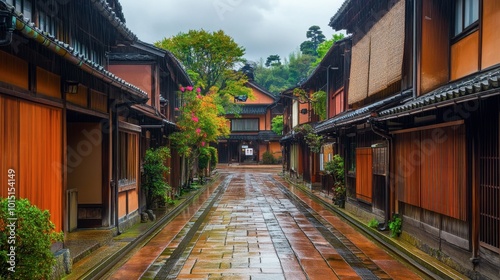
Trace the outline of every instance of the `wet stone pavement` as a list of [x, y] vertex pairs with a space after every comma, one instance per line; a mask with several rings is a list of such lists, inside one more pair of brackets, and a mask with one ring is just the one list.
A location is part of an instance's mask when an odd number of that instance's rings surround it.
[[272, 171], [255, 169], [225, 169], [220, 171], [220, 181], [168, 225], [147, 244], [138, 251], [119, 269], [109, 279], [277, 279], [417, 279], [419, 276], [393, 258], [379, 247], [294, 187], [290, 186]]

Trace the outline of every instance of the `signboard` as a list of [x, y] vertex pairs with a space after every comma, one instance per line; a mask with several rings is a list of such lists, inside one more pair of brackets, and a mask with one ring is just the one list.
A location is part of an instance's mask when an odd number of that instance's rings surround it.
[[248, 147], [248, 145], [242, 145], [242, 149], [247, 149]]
[[253, 148], [246, 148], [245, 151], [245, 155], [248, 156], [253, 156]]

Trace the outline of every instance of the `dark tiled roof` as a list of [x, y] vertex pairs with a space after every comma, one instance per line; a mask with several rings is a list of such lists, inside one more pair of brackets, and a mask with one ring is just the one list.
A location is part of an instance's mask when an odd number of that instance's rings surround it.
[[248, 134], [232, 134], [226, 139], [233, 140], [234, 140], [255, 141], [257, 140], [266, 141], [278, 141], [281, 137], [272, 131], [259, 131], [258, 133]]
[[121, 4], [118, 3], [118, 10], [117, 8], [118, 16], [113, 9], [106, 0], [91, 0], [91, 2], [94, 6], [101, 14], [104, 17], [108, 19], [112, 26], [114, 26], [122, 36], [128, 40], [133, 41], [137, 41], [137, 36], [130, 30], [125, 26], [125, 20], [122, 13], [121, 8]]
[[111, 60], [120, 61], [151, 61], [156, 60], [156, 57], [151, 56], [151, 55], [135, 53], [109, 53], [107, 57]]
[[243, 115], [259, 115], [266, 114], [267, 108], [268, 110], [269, 105], [242, 105], [240, 114]]
[[104, 67], [92, 61], [72, 48], [69, 44], [63, 42], [56, 39], [54, 35], [45, 32], [41, 30], [33, 23], [23, 18], [22, 14], [17, 12], [10, 5], [4, 4], [16, 19], [15, 27], [22, 35], [37, 42], [70, 62], [85, 71], [96, 77], [114, 84], [119, 87], [121, 87], [133, 96], [137, 100], [144, 103], [148, 98], [147, 93], [135, 86], [116, 76], [112, 73], [104, 69]]
[[184, 80], [183, 86], [194, 86], [194, 85], [187, 73], [183, 64], [169, 51], [165, 49], [160, 48], [152, 44], [144, 42], [140, 40], [138, 40], [132, 44], [132, 46], [137, 48], [159, 56], [164, 57], [171, 61], [179, 71]]
[[500, 67], [481, 73], [447, 85], [405, 103], [379, 112], [379, 120], [394, 118], [400, 115], [406, 115], [432, 109], [470, 100], [488, 96], [491, 94], [500, 94]]
[[270, 131], [260, 131], [259, 134], [259, 138], [262, 140], [276, 140], [276, 141], [280, 139], [280, 135], [276, 134], [274, 131], [268, 130]]
[[282, 143], [290, 141], [294, 139], [294, 134], [290, 133], [289, 133], [280, 139], [280, 143]]
[[364, 120], [369, 118], [372, 112], [379, 110], [386, 106], [393, 104], [398, 103], [412, 96], [412, 90], [408, 90], [379, 101], [366, 106], [356, 110], [346, 112], [333, 118], [327, 120], [317, 125], [314, 129], [315, 133], [319, 133], [324, 132], [336, 126], [341, 126]]

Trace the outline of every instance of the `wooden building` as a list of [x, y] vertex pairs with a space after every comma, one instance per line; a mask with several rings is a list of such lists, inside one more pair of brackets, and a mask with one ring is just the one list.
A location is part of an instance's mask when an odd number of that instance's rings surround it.
[[282, 114], [274, 96], [251, 80], [246, 84], [252, 91], [253, 98], [235, 98], [235, 103], [240, 104], [241, 111], [236, 114], [229, 113], [225, 116], [229, 121], [230, 133], [229, 138], [218, 140], [218, 151], [219, 163], [226, 163], [253, 164], [262, 162], [263, 154], [267, 152], [271, 153], [276, 160], [282, 157], [279, 141], [280, 136], [271, 130], [271, 122], [273, 117]]
[[[174, 108], [179, 107], [180, 101], [178, 93], [180, 86], [192, 86], [192, 82], [176, 58], [170, 52], [141, 41], [137, 41], [130, 45], [118, 48], [113, 52], [109, 54], [109, 70], [148, 93], [148, 100], [146, 104], [135, 104], [130, 107], [129, 118], [136, 119], [141, 128], [140, 143], [140, 159], [142, 164], [147, 149], [165, 146], [170, 148], [171, 144], [168, 136], [177, 129], [175, 122], [176, 112]], [[167, 161], [170, 171], [166, 179], [172, 189], [172, 195], [180, 193], [180, 188], [186, 183], [183, 173], [186, 169], [184, 160], [174, 149], [170, 149], [172, 155]], [[141, 193], [140, 207], [142, 211], [146, 209], [144, 193]]]
[[[326, 176], [322, 176], [324, 163], [332, 159], [333, 155], [340, 152], [339, 146], [340, 142], [337, 131], [333, 130], [329, 120], [336, 116], [340, 115], [346, 110], [346, 96], [347, 80], [350, 64], [351, 38], [345, 38], [335, 43], [309, 77], [297, 87], [283, 92], [281, 100], [285, 107], [284, 120], [284, 136], [281, 140], [284, 152], [284, 171], [293, 176], [302, 178], [305, 182], [313, 184], [321, 183], [323, 189], [328, 191], [331, 180]], [[323, 136], [323, 144], [320, 152], [312, 152], [304, 139], [303, 132], [299, 132], [302, 125], [310, 125], [314, 132], [321, 131]], [[320, 116], [314, 111], [312, 104], [312, 95], [322, 90], [326, 93], [326, 120], [322, 120]], [[298, 89], [306, 93], [306, 98], [300, 98], [293, 93]]]
[[414, 44], [416, 48], [414, 91], [415, 98], [401, 105], [380, 111], [374, 120], [389, 127], [393, 139], [394, 151], [393, 186], [397, 192], [394, 198], [394, 210], [404, 215], [404, 230], [428, 246], [420, 247], [428, 252], [439, 251], [442, 259], [449, 259], [456, 269], [472, 277], [497, 278], [500, 272], [500, 235], [498, 229], [500, 225], [499, 163], [499, 103], [500, 53], [496, 50], [499, 42], [500, 2], [492, 0], [460, 1], [438, 1], [424, 0], [416, 4], [416, 34]]
[[[16, 196], [26, 198], [40, 208], [49, 210], [57, 230], [66, 232], [85, 227], [114, 227], [121, 231], [123, 226], [135, 222], [138, 216], [140, 187], [139, 148], [141, 129], [138, 115], [132, 114], [130, 107], [148, 102], [148, 96], [146, 92], [108, 71], [106, 54], [122, 45], [130, 45], [138, 39], [124, 24], [125, 20], [118, 1], [55, 1], [49, 6], [46, 1], [26, 0], [2, 0], [0, 4], [1, 27], [0, 31], [0, 127], [1, 170], [15, 169], [17, 182]], [[7, 172], [1, 172], [0, 179], [6, 181]], [[5, 187], [0, 192], [2, 197], [7, 196]]]
[[476, 0], [472, 1], [450, 0], [443, 1], [431, 0], [416, 1], [409, 0], [363, 1], [347, 0], [332, 18], [330, 24], [336, 30], [344, 29], [353, 36], [346, 112], [316, 126], [316, 132], [326, 135], [333, 133], [339, 136], [346, 163], [348, 198], [345, 210], [355, 212], [363, 211], [382, 221], [381, 229], [385, 229], [392, 212], [403, 217], [403, 238], [472, 278], [498, 278], [500, 264], [499, 205], [500, 198], [498, 175], [499, 171], [500, 91], [500, 55], [496, 48], [499, 40], [500, 4], [494, 0]]

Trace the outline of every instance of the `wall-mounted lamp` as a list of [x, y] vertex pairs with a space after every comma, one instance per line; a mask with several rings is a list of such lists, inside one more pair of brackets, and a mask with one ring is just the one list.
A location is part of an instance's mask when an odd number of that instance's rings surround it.
[[77, 94], [78, 92], [79, 83], [75, 81], [66, 81], [65, 86], [65, 93], [68, 94]]

